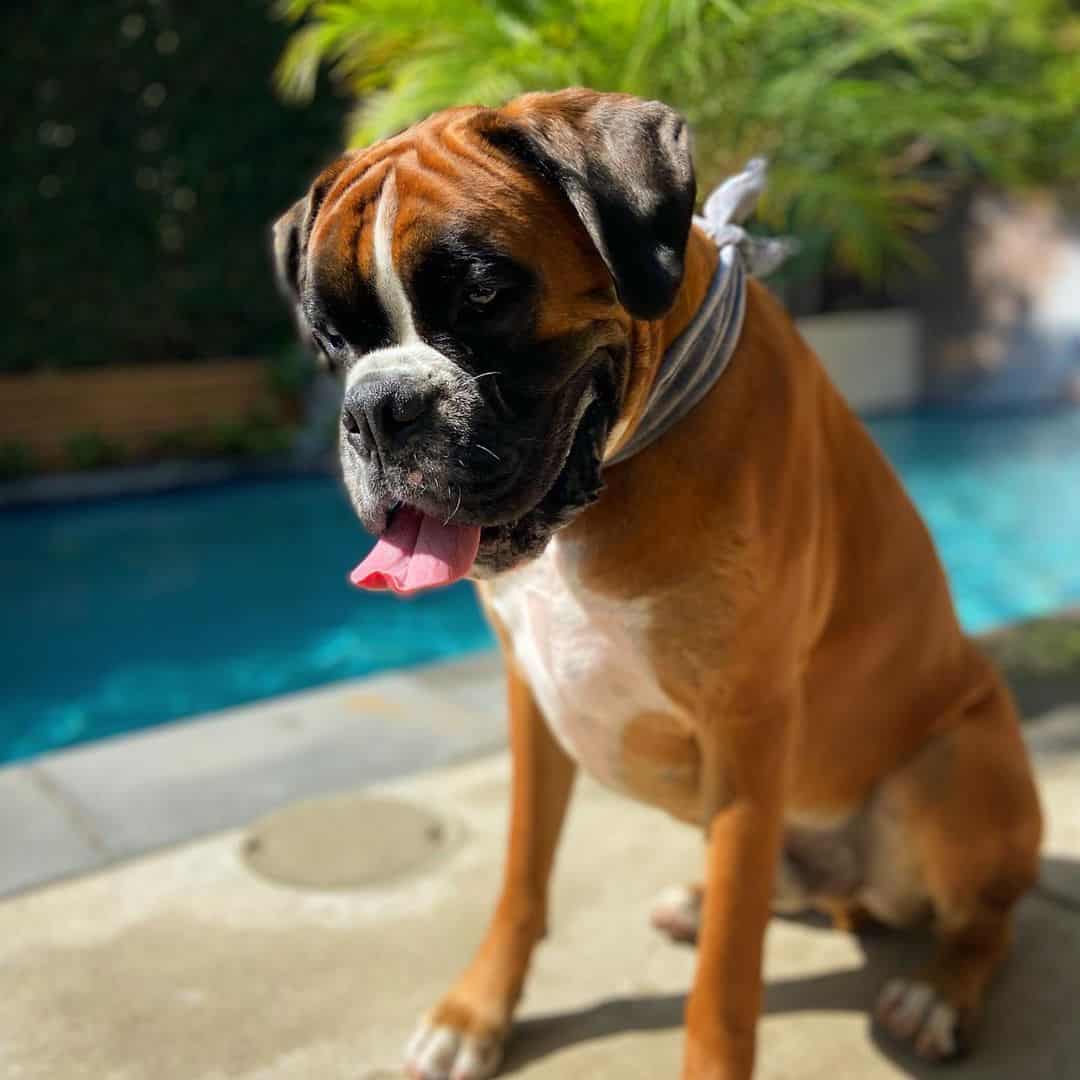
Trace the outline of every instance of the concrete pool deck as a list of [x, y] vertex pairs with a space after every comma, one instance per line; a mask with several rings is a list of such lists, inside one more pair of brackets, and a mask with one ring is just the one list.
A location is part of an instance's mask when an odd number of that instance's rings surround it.
[[457, 660], [347, 681], [48, 754], [0, 770], [0, 817], [5, 835], [19, 841], [0, 844], [0, 897], [60, 878], [102, 868], [152, 850], [241, 824], [292, 800], [372, 783], [469, 758], [505, 745], [501, 668], [496, 654], [483, 652]]
[[[5, 823], [5, 866], [22, 850], [23, 887], [51, 876], [98, 867], [88, 875], [23, 892], [0, 904], [0, 1076], [27, 1080], [233, 1080], [373, 1080], [396, 1077], [400, 1048], [417, 1015], [442, 993], [471, 952], [490, 909], [501, 867], [509, 766], [504, 751], [448, 765], [499, 745], [502, 729], [496, 660], [480, 655], [461, 663], [353, 683], [80, 750], [0, 772], [0, 814]], [[552, 935], [540, 946], [506, 1065], [506, 1075], [557, 1079], [677, 1076], [682, 1009], [695, 955], [658, 937], [647, 925], [648, 902], [661, 887], [694, 877], [702, 854], [697, 833], [583, 780], [579, 785], [555, 875]], [[1080, 1074], [1080, 706], [1059, 706], [1032, 720], [1027, 729], [1049, 821], [1041, 885], [1021, 906], [1017, 945], [993, 995], [976, 1058], [948, 1071], [950, 1077], [1059, 1079]], [[763, 1078], [936, 1076], [879, 1039], [865, 1011], [885, 978], [918, 962], [926, 942], [897, 936], [855, 938], [805, 922], [775, 919], [767, 942], [767, 998], [758, 1075]], [[360, 797], [325, 804], [334, 814], [298, 825], [280, 850], [331, 863], [369, 845], [391, 851], [406, 843], [393, 803], [422, 809], [440, 823], [430, 852], [389, 879], [328, 891], [279, 884], [252, 870], [260, 841], [272, 845], [274, 820], [236, 829], [284, 802], [421, 768], [429, 771], [369, 787]], [[227, 830], [147, 855], [148, 849], [223, 827]]]

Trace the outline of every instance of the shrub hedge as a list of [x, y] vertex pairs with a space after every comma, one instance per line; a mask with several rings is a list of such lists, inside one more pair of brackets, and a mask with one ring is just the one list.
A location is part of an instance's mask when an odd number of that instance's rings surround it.
[[40, 0], [7, 6], [2, 17], [6, 61], [0, 68], [0, 132], [10, 163], [0, 177], [0, 208], [6, 248], [0, 276], [11, 309], [0, 327], [0, 370], [13, 371], [124, 362], [142, 363], [265, 353], [292, 339], [285, 308], [276, 297], [268, 255], [267, 226], [341, 144], [345, 103], [323, 89], [306, 109], [289, 108], [272, 91], [272, 73], [288, 29], [270, 16], [266, 0], [96, 0], [89, 4]]

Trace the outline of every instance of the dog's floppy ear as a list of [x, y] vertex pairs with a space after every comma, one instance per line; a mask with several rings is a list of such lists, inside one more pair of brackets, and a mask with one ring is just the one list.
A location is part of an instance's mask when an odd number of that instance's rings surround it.
[[306, 245], [304, 236], [310, 196], [306, 196], [299, 200], [272, 225], [272, 250], [278, 286], [286, 298], [295, 304], [300, 300], [300, 274], [302, 247]]
[[635, 318], [656, 319], [670, 308], [680, 285], [696, 190], [688, 128], [682, 116], [664, 104], [623, 95], [576, 89], [550, 94], [529, 94], [514, 100], [502, 110], [480, 114], [477, 120], [482, 137], [558, 186], [569, 200], [612, 276], [620, 302]]
[[308, 241], [318, 212], [333, 184], [351, 160], [352, 154], [345, 154], [326, 167], [314, 180], [307, 195], [300, 199], [272, 225], [272, 251], [277, 280], [282, 293], [299, 309]]

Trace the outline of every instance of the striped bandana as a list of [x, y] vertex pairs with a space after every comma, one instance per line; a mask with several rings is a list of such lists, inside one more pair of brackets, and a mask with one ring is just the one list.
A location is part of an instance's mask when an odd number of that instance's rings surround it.
[[730, 362], [741, 332], [745, 311], [746, 275], [763, 276], [775, 270], [796, 247], [791, 238], [762, 238], [747, 233], [740, 225], [751, 213], [765, 185], [767, 165], [765, 159], [755, 158], [739, 173], [727, 179], [706, 199], [702, 216], [694, 216], [694, 222], [718, 245], [719, 259], [708, 292], [692, 320], [669, 347], [662, 358], [643, 415], [629, 440], [614, 454], [603, 461], [605, 466], [621, 463], [646, 448], [689, 413], [713, 387]]

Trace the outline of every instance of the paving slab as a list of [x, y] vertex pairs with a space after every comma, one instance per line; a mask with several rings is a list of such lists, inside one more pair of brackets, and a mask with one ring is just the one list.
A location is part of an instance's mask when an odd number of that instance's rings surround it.
[[[253, 873], [243, 855], [248, 832], [237, 830], [0, 903], [0, 1076], [47, 1080], [370, 1080], [396, 1078], [399, 1050], [417, 1015], [442, 992], [469, 957], [489, 913], [501, 868], [509, 761], [500, 755], [378, 787], [378, 798], [404, 800], [439, 816], [460, 839], [441, 859], [361, 888], [328, 892], [277, 885]], [[694, 951], [665, 941], [647, 927], [648, 902], [661, 887], [696, 876], [703, 849], [697, 833], [586, 781], [579, 783], [555, 875], [551, 937], [539, 947], [504, 1074], [546, 1080], [677, 1077], [684, 995], [693, 971]], [[883, 981], [920, 963], [928, 945], [923, 939], [891, 935], [857, 938], [805, 922], [776, 919], [767, 939], [767, 990], [758, 1077], [774, 1080], [943, 1076], [914, 1062], [878, 1038], [865, 1012]], [[1052, 1080], [1080, 1076], [1080, 912], [1041, 889], [1020, 908], [1016, 947], [994, 990], [976, 1057], [947, 1073], [956, 1080]], [[1075, 806], [1058, 798], [1080, 787], [1080, 712], [1055, 717], [1056, 734], [1038, 751], [1051, 780], [1044, 788], [1055, 839], [1049, 861], [1070, 889], [1080, 880], [1080, 849], [1068, 828]], [[347, 849], [380, 824], [357, 817], [356, 827], [333, 830]]]
[[29, 767], [21, 766], [0, 770], [0, 894], [19, 890], [40, 881], [79, 873], [104, 865], [110, 858], [99, 837], [90, 830], [77, 807], [65, 803], [48, 781]]
[[35, 764], [36, 771], [63, 796], [79, 804], [114, 858], [123, 858], [237, 825], [294, 799], [357, 787], [492, 751], [506, 741], [497, 656], [485, 653], [458, 661], [335, 684], [328, 688], [290, 695], [42, 757]]

